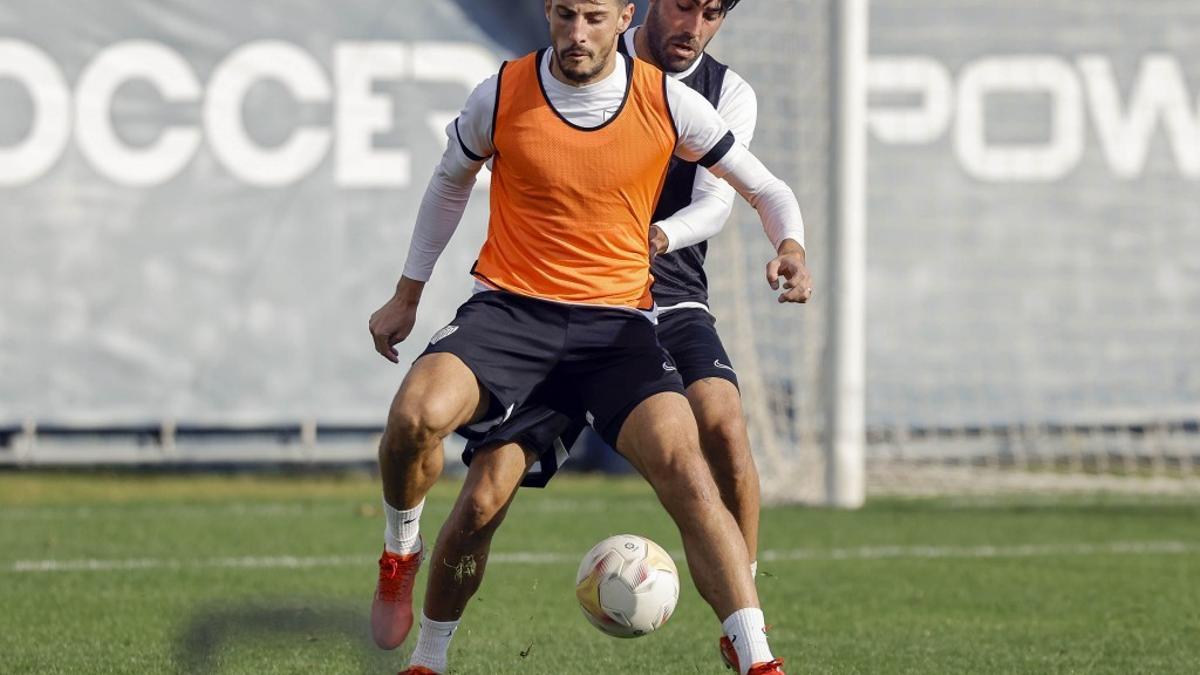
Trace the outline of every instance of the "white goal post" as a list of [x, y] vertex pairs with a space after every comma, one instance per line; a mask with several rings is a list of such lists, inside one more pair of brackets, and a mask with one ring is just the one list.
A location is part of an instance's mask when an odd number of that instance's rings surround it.
[[829, 364], [829, 419], [826, 440], [826, 504], [842, 508], [857, 508], [863, 504], [866, 493], [865, 470], [865, 348], [866, 208], [866, 127], [869, 0], [843, 0], [836, 4], [835, 19], [834, 78], [835, 88], [833, 197], [834, 213], [829, 236], [832, 267], [829, 308], [830, 339], [827, 348]]

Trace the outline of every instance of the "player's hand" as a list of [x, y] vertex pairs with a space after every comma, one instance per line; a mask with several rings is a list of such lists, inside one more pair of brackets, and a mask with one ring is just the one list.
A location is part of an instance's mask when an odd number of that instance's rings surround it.
[[788, 239], [780, 245], [778, 255], [767, 264], [766, 271], [767, 283], [775, 290], [779, 290], [782, 284], [784, 291], [778, 298], [779, 303], [805, 303], [813, 296], [812, 279], [807, 267], [804, 249], [795, 241]]
[[402, 278], [393, 297], [379, 309], [370, 316], [369, 329], [377, 352], [393, 363], [399, 363], [399, 357], [395, 345], [405, 340], [409, 335], [414, 325], [421, 291], [424, 283]]
[[651, 259], [655, 258], [656, 256], [666, 252], [669, 246], [669, 239], [657, 224], [652, 224], [649, 229], [648, 242], [649, 254]]

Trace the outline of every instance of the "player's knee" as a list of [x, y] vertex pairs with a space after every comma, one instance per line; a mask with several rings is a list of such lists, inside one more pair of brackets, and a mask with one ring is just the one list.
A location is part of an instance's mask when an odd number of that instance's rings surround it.
[[728, 457], [731, 461], [742, 462], [749, 460], [749, 451], [746, 427], [743, 419], [739, 416], [725, 417], [705, 425], [700, 430], [703, 444], [716, 450], [723, 456]]
[[689, 451], [678, 451], [666, 453], [662, 457], [645, 463], [648, 478], [655, 488], [661, 499], [679, 503], [701, 501], [711, 501], [715, 495], [715, 485], [708, 467], [698, 453], [693, 449]]
[[702, 432], [704, 455], [719, 484], [726, 482], [739, 483], [751, 480], [757, 480], [757, 473], [744, 426], [740, 421], [732, 422], [720, 422], [712, 428]]
[[436, 412], [427, 405], [404, 397], [397, 397], [390, 409], [385, 434], [385, 445], [396, 451], [414, 448], [424, 448], [441, 439], [446, 434]]
[[483, 492], [478, 492], [469, 496], [461, 502], [457, 520], [457, 525], [462, 535], [474, 539], [489, 539], [500, 524], [505, 503], [504, 499], [499, 496]]

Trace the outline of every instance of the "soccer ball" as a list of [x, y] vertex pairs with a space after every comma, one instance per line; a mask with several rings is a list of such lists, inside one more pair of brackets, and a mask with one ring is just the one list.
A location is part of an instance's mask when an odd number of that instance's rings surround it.
[[674, 611], [679, 596], [679, 581], [677, 568], [669, 555], [653, 541], [637, 535], [623, 534], [609, 537], [596, 544], [584, 557], [577, 573], [576, 594], [585, 617], [600, 630], [614, 637], [631, 638], [647, 634], [662, 626]]

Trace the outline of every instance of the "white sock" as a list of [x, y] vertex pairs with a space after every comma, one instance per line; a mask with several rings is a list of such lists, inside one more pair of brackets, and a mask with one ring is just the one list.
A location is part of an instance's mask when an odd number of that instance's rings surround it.
[[740, 675], [745, 675], [753, 664], [770, 661], [774, 658], [768, 646], [763, 613], [760, 608], [747, 608], [736, 611], [722, 622], [723, 631], [732, 642], [737, 655]]
[[757, 574], [758, 564], [756, 560], [751, 562], [751, 566], [750, 567], [752, 575], [752, 578], [756, 578]]
[[411, 509], [397, 509], [388, 504], [385, 498], [383, 504], [386, 517], [385, 538], [385, 547], [388, 552], [400, 555], [408, 555], [422, 550], [419, 538], [419, 521], [424, 504], [424, 500]]
[[430, 620], [422, 612], [417, 643], [410, 658], [409, 666], [420, 665], [439, 673], [444, 673], [447, 669], [449, 644], [459, 624], [458, 620], [442, 622]]

